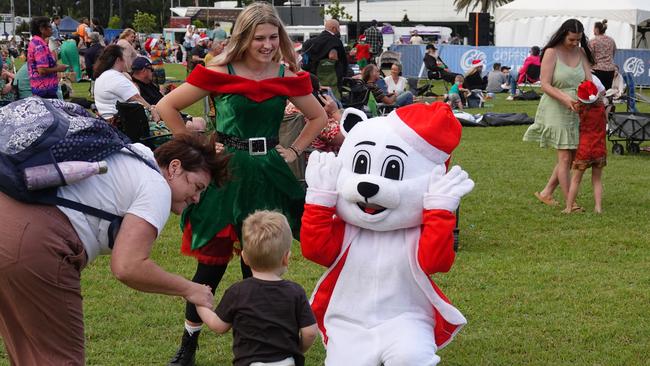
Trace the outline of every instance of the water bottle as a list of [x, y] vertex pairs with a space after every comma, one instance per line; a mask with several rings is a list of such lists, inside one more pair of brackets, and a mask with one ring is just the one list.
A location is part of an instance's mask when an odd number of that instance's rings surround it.
[[49, 164], [32, 167], [24, 169], [24, 177], [27, 189], [31, 191], [45, 188], [59, 186], [67, 184], [72, 184], [93, 175], [106, 173], [108, 169], [107, 163], [104, 161], [95, 162], [75, 161], [58, 162], [58, 167], [62, 174], [61, 175], [54, 164]]

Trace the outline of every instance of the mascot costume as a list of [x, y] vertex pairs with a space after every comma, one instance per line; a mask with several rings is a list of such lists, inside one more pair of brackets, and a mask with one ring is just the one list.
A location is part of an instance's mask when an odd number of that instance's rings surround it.
[[347, 109], [342, 117], [341, 128], [346, 137], [338, 155], [315, 152], [311, 154], [306, 171], [308, 188], [301, 232], [301, 246], [304, 257], [328, 268], [316, 287], [311, 302], [326, 349], [325, 366], [416, 366], [436, 365], [440, 359], [436, 352], [447, 344], [466, 322], [465, 318], [449, 301], [428, 276], [450, 270], [455, 256], [453, 245], [454, 213], [462, 197], [473, 189], [474, 184], [457, 165], [447, 172], [446, 165], [452, 151], [460, 142], [461, 126], [446, 103], [435, 103], [431, 105], [415, 104], [395, 110], [387, 116], [368, 119], [362, 111]]

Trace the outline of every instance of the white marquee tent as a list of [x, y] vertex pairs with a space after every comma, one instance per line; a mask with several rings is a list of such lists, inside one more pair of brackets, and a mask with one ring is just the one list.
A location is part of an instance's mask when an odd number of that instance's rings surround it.
[[[571, 1], [563, 0], [517, 0], [495, 9], [495, 45], [500, 46], [544, 46], [550, 37], [564, 21], [570, 18], [577, 18], [584, 24], [587, 37], [593, 37], [593, 27], [595, 22], [607, 19], [608, 28], [606, 34], [615, 39], [618, 49], [635, 48], [642, 34], [637, 32], [637, 27], [650, 19], [650, 0], [575, 0]], [[641, 44], [641, 47], [649, 48], [650, 40]]]

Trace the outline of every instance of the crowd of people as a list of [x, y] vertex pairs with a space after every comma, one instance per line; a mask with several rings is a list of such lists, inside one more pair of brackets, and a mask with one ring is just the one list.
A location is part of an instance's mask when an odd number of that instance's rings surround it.
[[[288, 266], [292, 238], [299, 235], [305, 192], [288, 165], [312, 149], [336, 152], [344, 138], [337, 126], [341, 117], [341, 90], [353, 63], [362, 68], [358, 76], [377, 103], [397, 107], [414, 103], [414, 91], [409, 91], [399, 63], [392, 64], [386, 76], [376, 61], [384, 45], [375, 20], [359, 39], [352, 52], [348, 52], [340, 39], [339, 21], [327, 20], [324, 32], [296, 48], [271, 5], [259, 2], [248, 6], [240, 14], [229, 38], [218, 22], [205, 34], [188, 25], [183, 43], [173, 47], [160, 38], [148, 38], [140, 49], [134, 29], [125, 29], [114, 44], [105, 44], [99, 23], [83, 19], [74, 37], [64, 41], [58, 31], [59, 18], [33, 17], [25, 66], [15, 73], [2, 69], [0, 91], [4, 97], [17, 85], [16, 100], [30, 94], [45, 98], [62, 98], [59, 77], [64, 72], [77, 81], [90, 78], [97, 115], [110, 124], [120, 126], [116, 102], [136, 102], [142, 105], [153, 126], [167, 129], [175, 138], [154, 151], [142, 148], [143, 154], [156, 163], [157, 169], [148, 169], [142, 162], [119, 155], [112, 157], [110, 172], [58, 190], [62, 195], [97, 205], [106, 205], [125, 217], [111, 255], [111, 270], [117, 279], [138, 290], [182, 297], [187, 300], [180, 346], [168, 365], [193, 365], [203, 323], [219, 334], [233, 329], [234, 364], [304, 365], [303, 353], [313, 344], [317, 332], [314, 318], [301, 285], [281, 279]], [[108, 252], [98, 222], [71, 211], [20, 203], [0, 193], [3, 206], [0, 231], [11, 240], [3, 241], [3, 250], [16, 251], [24, 241], [15, 235], [17, 226], [23, 228], [33, 255], [17, 262], [0, 257], [0, 332], [11, 361], [18, 364], [84, 363], [83, 319], [79, 273], [100, 252]], [[542, 50], [533, 46], [519, 75], [511, 75], [509, 67], [496, 64], [484, 79], [482, 61], [476, 60], [465, 75], [451, 72], [441, 59], [434, 44], [427, 45], [424, 62], [429, 78], [453, 83], [449, 91], [449, 103], [460, 110], [472, 90], [516, 94], [516, 84], [525, 78], [527, 68], [539, 64], [543, 96], [534, 122], [523, 138], [557, 149], [557, 162], [547, 183], [535, 196], [545, 204], [557, 205], [552, 193], [560, 186], [568, 213], [583, 210], [574, 202], [582, 174], [570, 174], [572, 168], [582, 172], [590, 166], [594, 169], [595, 212], [602, 212], [600, 176], [606, 161], [600, 150], [594, 153], [581, 151], [585, 137], [577, 121], [588, 109], [577, 102], [588, 103], [576, 94], [579, 84], [596, 74], [606, 88], [612, 87], [614, 42], [605, 35], [606, 21], [596, 23], [597, 37], [588, 44], [581, 23], [574, 19], [565, 22]], [[182, 253], [196, 260], [196, 271], [191, 281], [162, 270], [149, 257], [152, 245], [166, 222], [170, 210], [181, 215]], [[242, 281], [230, 287], [213, 312], [213, 296], [232, 257], [239, 252]], [[170, 58], [187, 61], [188, 80], [171, 91], [166, 90], [164, 64]], [[295, 140], [282, 146], [279, 140], [280, 124], [286, 114], [301, 113], [305, 123]], [[215, 119], [207, 121], [182, 114], [183, 109], [207, 97], [215, 110]], [[268, 312], [268, 291], [294, 305], [281, 312]], [[280, 330], [261, 338], [255, 335], [270, 323], [281, 324]], [[44, 303], [53, 321], [41, 322]], [[211, 139], [193, 133], [197, 131], [214, 132]], [[411, 44], [423, 42], [416, 32], [411, 38]], [[57, 276], [64, 276], [66, 284], [58, 284]]]

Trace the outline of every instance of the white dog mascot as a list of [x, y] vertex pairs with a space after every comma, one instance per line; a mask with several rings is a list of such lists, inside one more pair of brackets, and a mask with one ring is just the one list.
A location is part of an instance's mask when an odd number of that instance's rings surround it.
[[428, 276], [432, 274], [449, 271], [455, 256], [453, 245], [454, 213], [462, 197], [473, 189], [474, 183], [457, 165], [447, 172], [445, 163], [460, 140], [461, 126], [446, 103], [435, 103], [430, 105], [416, 104], [397, 109], [387, 116], [368, 119], [361, 111], [349, 109], [344, 112], [341, 129], [346, 136], [338, 157], [331, 153], [312, 152], [306, 169], [307, 193], [301, 232], [301, 246], [304, 257], [329, 268], [316, 286], [311, 302], [327, 350], [325, 366], [425, 366], [437, 364], [440, 360], [436, 352], [448, 343], [466, 322], [465, 318], [448, 300]]

